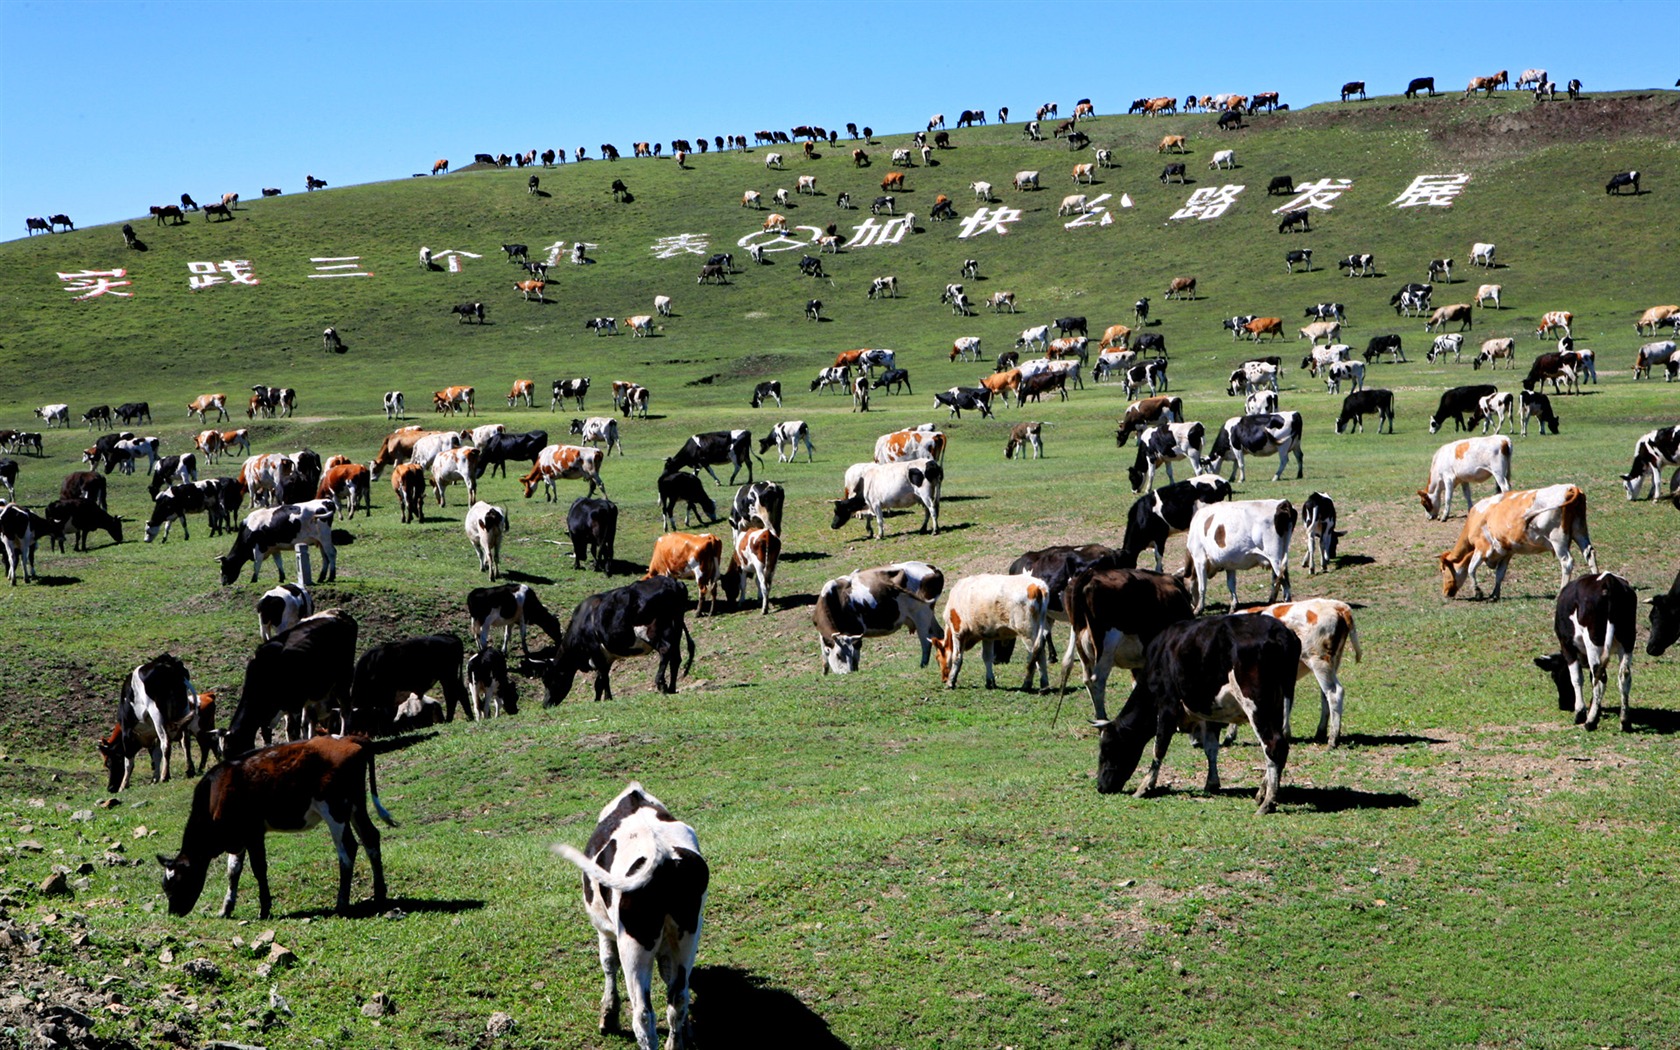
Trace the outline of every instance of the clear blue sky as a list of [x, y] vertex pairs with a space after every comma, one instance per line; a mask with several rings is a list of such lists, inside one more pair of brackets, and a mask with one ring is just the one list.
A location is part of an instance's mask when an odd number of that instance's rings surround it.
[[1413, 75], [1434, 75], [1443, 90], [1460, 90], [1471, 75], [1543, 66], [1559, 84], [1578, 76], [1589, 91], [1672, 87], [1680, 71], [1670, 40], [1680, 15], [1677, 2], [1462, 2], [1447, 4], [1153, 0], [1149, 3], [1017, 2], [737, 2], [441, 3], [365, 2], [224, 3], [0, 0], [0, 240], [24, 236], [24, 217], [66, 212], [81, 226], [132, 219], [186, 191], [201, 201], [231, 191], [253, 198], [264, 185], [299, 193], [306, 173], [338, 186], [409, 176], [440, 156], [467, 163], [475, 153], [615, 144], [740, 133], [809, 122], [842, 129], [847, 120], [897, 133], [920, 127], [931, 113], [1010, 106], [1015, 122], [1043, 102], [1092, 98], [1100, 113], [1115, 113], [1137, 96], [1276, 90], [1295, 107], [1334, 98], [1343, 80], [1366, 80], [1373, 92], [1399, 92]]

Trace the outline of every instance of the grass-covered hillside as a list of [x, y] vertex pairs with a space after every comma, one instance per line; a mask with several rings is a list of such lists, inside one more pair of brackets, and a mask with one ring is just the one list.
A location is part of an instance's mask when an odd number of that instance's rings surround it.
[[[649, 660], [619, 664], [613, 701], [592, 704], [586, 682], [549, 710], [529, 681], [517, 716], [406, 735], [379, 756], [380, 795], [402, 825], [383, 836], [395, 912], [333, 919], [334, 860], [323, 832], [270, 841], [276, 918], [259, 925], [250, 875], [233, 923], [215, 918], [219, 870], [190, 919], [166, 916], [152, 854], [177, 848], [191, 786], [140, 782], [108, 809], [95, 739], [109, 729], [123, 675], [158, 652], [175, 652], [230, 715], [255, 638], [255, 600], [274, 578], [220, 587], [208, 528], [146, 545], [144, 477], [109, 479], [127, 543], [95, 534], [86, 553], [39, 551], [40, 580], [0, 588], [0, 927], [0, 1033], [26, 1040], [49, 1002], [86, 1011], [100, 1037], [143, 1044], [628, 1046], [594, 1030], [600, 971], [573, 870], [548, 848], [586, 840], [597, 810], [634, 777], [696, 828], [713, 873], [693, 1005], [697, 1039], [714, 1047], [1655, 1046], [1680, 1043], [1680, 925], [1657, 901], [1672, 876], [1680, 686], [1674, 656], [1634, 658], [1634, 732], [1575, 728], [1531, 658], [1552, 651], [1556, 561], [1518, 558], [1498, 604], [1442, 600], [1436, 561], [1464, 520], [1426, 522], [1415, 495], [1441, 442], [1425, 425], [1442, 389], [1478, 380], [1514, 391], [1522, 374], [1427, 361], [1422, 319], [1396, 317], [1388, 299], [1441, 256], [1456, 260], [1434, 303], [1468, 302], [1482, 282], [1503, 285], [1502, 309], [1478, 309], [1468, 343], [1510, 334], [1526, 368], [1542, 312], [1572, 310], [1576, 343], [1598, 351], [1600, 383], [1555, 401], [1563, 433], [1515, 438], [1518, 488], [1570, 481], [1586, 490], [1598, 564], [1650, 594], [1680, 569], [1673, 507], [1626, 501], [1620, 478], [1639, 434], [1680, 421], [1680, 387], [1630, 377], [1640, 311], [1680, 300], [1680, 94], [1659, 92], [1536, 105], [1525, 95], [1324, 105], [1216, 132], [1212, 115], [1101, 118], [1080, 125], [1116, 162], [1076, 188], [1065, 142], [1026, 142], [1019, 124], [955, 131], [933, 166], [889, 164], [907, 133], [784, 154], [786, 170], [765, 170], [767, 150], [449, 174], [264, 199], [247, 186], [230, 222], [132, 220], [143, 251], [106, 226], [0, 244], [0, 429], [41, 430], [34, 407], [150, 401], [165, 454], [190, 449], [189, 399], [225, 391], [239, 424], [253, 383], [297, 388], [297, 416], [249, 421], [254, 452], [314, 450], [367, 462], [388, 430], [381, 393], [404, 390], [410, 421], [433, 425], [431, 391], [471, 383], [484, 421], [561, 440], [575, 412], [505, 407], [515, 379], [592, 378], [587, 414], [610, 414], [610, 380], [650, 387], [651, 418], [620, 421], [626, 449], [602, 473], [621, 514], [615, 577], [572, 569], [565, 506], [523, 496], [515, 479], [485, 478], [479, 493], [511, 513], [505, 568], [560, 612], [642, 570], [661, 525], [654, 488], [663, 460], [695, 432], [808, 420], [817, 461], [754, 466], [788, 491], [784, 547], [769, 617], [746, 610], [690, 620], [699, 656], [674, 697], [652, 692]], [[982, 688], [978, 652], [950, 692], [905, 636], [868, 641], [858, 675], [822, 676], [809, 608], [823, 581], [869, 565], [920, 557], [959, 579], [1052, 543], [1118, 542], [1131, 494], [1113, 428], [1127, 401], [1116, 383], [947, 425], [932, 392], [976, 381], [1024, 328], [1082, 314], [1095, 338], [1146, 295], [1169, 350], [1172, 389], [1211, 431], [1242, 409], [1223, 389], [1231, 367], [1258, 353], [1284, 356], [1282, 407], [1305, 414], [1305, 479], [1255, 461], [1238, 499], [1332, 493], [1341, 511], [1343, 561], [1326, 577], [1295, 571], [1294, 593], [1354, 604], [1364, 661], [1348, 663], [1344, 747], [1297, 742], [1275, 817], [1251, 816], [1262, 761], [1249, 733], [1223, 755], [1224, 792], [1203, 796], [1201, 753], [1178, 740], [1155, 798], [1098, 797], [1088, 700]], [[316, 597], [357, 617], [362, 645], [467, 625], [463, 595], [484, 581], [461, 528], [465, 493], [408, 526], [381, 481], [372, 518], [340, 519], [339, 577]], [[883, 432], [938, 420], [950, 436], [939, 537], [897, 515], [884, 542], [828, 526], [842, 474]], [[1348, 344], [1400, 332], [1410, 364], [1371, 364], [1367, 385], [1396, 391], [1398, 433], [1335, 434], [1338, 399], [1298, 368], [1304, 307], [1345, 302]], [[769, 214], [740, 205], [810, 174], [818, 192], [779, 209], [794, 227], [839, 226], [853, 246], [823, 258], [827, 279], [801, 277], [796, 247], [755, 266], [740, 245]], [[867, 415], [807, 386], [838, 350], [893, 347], [917, 392], [876, 399]], [[74, 426], [18, 460], [17, 502], [47, 504], [93, 437]], [[1352, 180], [1305, 233], [1279, 235], [1269, 181]], [[522, 301], [501, 244], [559, 248], [544, 303]], [[884, 244], [868, 205], [896, 169], [915, 230]], [[1290, 339], [1265, 349], [1234, 343], [1219, 321], [1236, 313], [1283, 316]], [[675, 300], [650, 339], [595, 336], [585, 320], [652, 313], [656, 294]], [[1470, 176], [1451, 207], [1393, 205], [1417, 176]], [[974, 301], [1012, 290], [1021, 312], [954, 317], [939, 292], [959, 280]], [[1047, 422], [1045, 460], [1005, 462], [1004, 438], [1022, 418]], [[1197, 191], [1244, 186], [1219, 218], [1171, 218]], [[1057, 205], [1077, 191], [1109, 210], [1070, 230]], [[728, 285], [695, 284], [710, 252], [735, 253]], [[998, 231], [958, 236], [980, 208], [1019, 211]], [[296, 958], [273, 966], [248, 947], [268, 929]], [[750, 409], [753, 384], [779, 378], [786, 404]], [[949, 362], [953, 338], [982, 337], [982, 364]], [[1379, 276], [1349, 279], [1335, 260], [1370, 251]], [[1611, 173], [1640, 170], [1640, 195], [1605, 196]], [[487, 324], [459, 324], [451, 305], [483, 300]], [[1497, 244], [1496, 269], [1468, 266], [1473, 242]], [[1170, 279], [1194, 275], [1196, 299], [1164, 300]], [[880, 275], [899, 277], [899, 299], [865, 297]], [[1309, 678], [1295, 725], [1310, 731], [1317, 704]], [[1313, 271], [1285, 272], [1292, 248], [1313, 249]], [[55, 867], [67, 869], [70, 896], [42, 892]], [[1165, 134], [1187, 135], [1187, 155], [1158, 155]], [[955, 202], [957, 221], [929, 220], [938, 194]], [[1242, 601], [1266, 597], [1258, 574], [1241, 574]], [[1042, 173], [1037, 193], [1010, 188], [1019, 170]], [[372, 1018], [361, 1007], [382, 991], [397, 1009]], [[512, 1016], [511, 1034], [486, 1033], [494, 1012]], [[1209, 170], [1218, 149], [1235, 150], [1235, 168]], [[110, 294], [76, 300], [114, 269]], [[322, 352], [330, 324], [349, 352]], [[1181, 160], [1187, 185], [1157, 177]]]

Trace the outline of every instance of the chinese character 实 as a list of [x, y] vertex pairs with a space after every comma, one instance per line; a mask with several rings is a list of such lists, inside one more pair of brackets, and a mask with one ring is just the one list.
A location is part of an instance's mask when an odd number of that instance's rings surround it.
[[1468, 174], [1450, 175], [1427, 175], [1418, 177], [1390, 204], [1402, 208], [1424, 205], [1438, 207], [1449, 207], [1471, 178]]
[[120, 297], [133, 297], [133, 292], [116, 291], [116, 287], [132, 285], [130, 281], [118, 279], [126, 277], [126, 269], [119, 268], [114, 270], [102, 271], [86, 270], [72, 273], [58, 272], [58, 277], [67, 283], [65, 290], [84, 293], [73, 297], [78, 301], [104, 296], [108, 294]]

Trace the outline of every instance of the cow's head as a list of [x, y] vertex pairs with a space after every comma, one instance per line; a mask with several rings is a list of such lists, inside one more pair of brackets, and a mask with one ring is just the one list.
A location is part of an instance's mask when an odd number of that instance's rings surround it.
[[1097, 778], [1097, 790], [1102, 794], [1119, 794], [1139, 763], [1145, 744], [1154, 732], [1154, 703], [1140, 683], [1128, 698], [1124, 708], [1118, 718], [1095, 720], [1091, 723], [1098, 731], [1099, 749]]
[[555, 645], [546, 648], [533, 655], [527, 655], [520, 661], [519, 674], [540, 679], [543, 685], [543, 703], [545, 707], [556, 706], [568, 696], [578, 672], [582, 667], [578, 659], [562, 647]]
[[218, 557], [221, 583], [225, 586], [230, 586], [237, 581], [243, 562], [230, 554]]
[[123, 745], [120, 726], [113, 726], [111, 733], [97, 745], [108, 774], [107, 792], [116, 794], [125, 788], [129, 773], [132, 768], [129, 762], [129, 757]]
[[1575, 699], [1575, 677], [1568, 661], [1562, 653], [1551, 653], [1544, 657], [1534, 658], [1534, 665], [1550, 674], [1558, 692], [1557, 702], [1559, 711], [1568, 711], [1574, 709]]
[[824, 673], [845, 674], [856, 672], [860, 664], [862, 642], [864, 636], [860, 634], [835, 634], [819, 638], [824, 662]]
[[1680, 636], [1680, 599], [1672, 593], [1664, 595], [1654, 595], [1646, 600], [1650, 608], [1650, 632], [1647, 645], [1647, 655], [1660, 657]]
[[1436, 514], [1436, 509], [1431, 494], [1425, 490], [1417, 490], [1417, 494], [1424, 509], [1425, 509], [1427, 516], [1433, 519]]
[[1457, 594], [1463, 583], [1466, 573], [1455, 559], [1452, 551], [1441, 553], [1439, 558], [1442, 572], [1442, 586], [1444, 598], [1452, 598]]
[[866, 509], [867, 505], [862, 495], [855, 495], [848, 499], [833, 500], [834, 513], [830, 528], [836, 530], [843, 528], [856, 514]]

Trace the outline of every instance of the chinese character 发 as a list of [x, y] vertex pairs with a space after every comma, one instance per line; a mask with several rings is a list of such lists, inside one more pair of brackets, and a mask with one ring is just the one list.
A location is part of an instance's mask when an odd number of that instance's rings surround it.
[[1331, 210], [1333, 202], [1344, 192], [1350, 188], [1353, 180], [1325, 178], [1312, 182], [1298, 184], [1295, 188], [1298, 196], [1289, 202], [1273, 210], [1273, 215], [1308, 207], [1324, 210]]

